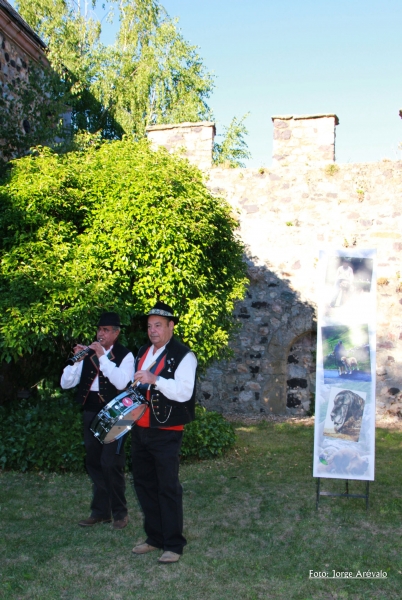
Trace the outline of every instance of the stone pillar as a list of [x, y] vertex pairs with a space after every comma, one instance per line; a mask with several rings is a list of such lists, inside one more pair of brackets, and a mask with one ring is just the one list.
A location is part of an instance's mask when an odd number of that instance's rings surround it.
[[273, 166], [308, 165], [312, 163], [328, 164], [335, 162], [335, 126], [339, 124], [338, 117], [334, 114], [319, 114], [315, 115], [298, 115], [272, 116], [274, 127], [273, 158]]
[[212, 154], [214, 137], [216, 132], [214, 122], [203, 121], [203, 122], [192, 123], [188, 122], [177, 124], [171, 124], [157, 125], [146, 127], [147, 135], [153, 147], [164, 146], [171, 153], [184, 149], [183, 156], [201, 169], [209, 169], [212, 165]]

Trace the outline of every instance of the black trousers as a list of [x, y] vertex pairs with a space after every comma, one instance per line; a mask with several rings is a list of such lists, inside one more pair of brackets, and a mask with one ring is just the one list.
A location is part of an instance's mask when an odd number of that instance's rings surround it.
[[[125, 495], [125, 478], [124, 471], [125, 463], [124, 440], [120, 444], [118, 440], [109, 444], [101, 444], [89, 429], [97, 412], [84, 411], [84, 443], [86, 451], [86, 469], [93, 483], [93, 497], [91, 505], [91, 517], [99, 517], [107, 519], [113, 516], [114, 520], [119, 520], [127, 516], [127, 505]], [[116, 452], [121, 445], [119, 454]]]
[[183, 435], [183, 431], [176, 431], [146, 428], [135, 426], [132, 433], [132, 457], [134, 486], [140, 504], [144, 514], [144, 526], [147, 537], [146, 542], [151, 545], [165, 550], [181, 554], [186, 543], [183, 533], [182, 487], [179, 481], [179, 456]]

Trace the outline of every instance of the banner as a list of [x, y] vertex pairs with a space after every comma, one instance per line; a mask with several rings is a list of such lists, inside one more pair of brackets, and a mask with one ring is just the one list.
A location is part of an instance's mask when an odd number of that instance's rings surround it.
[[368, 480], [374, 480], [375, 444], [375, 425], [376, 305], [376, 250], [352, 250], [346, 249], [329, 252], [320, 251], [319, 268], [319, 297], [318, 312], [314, 455], [313, 477]]

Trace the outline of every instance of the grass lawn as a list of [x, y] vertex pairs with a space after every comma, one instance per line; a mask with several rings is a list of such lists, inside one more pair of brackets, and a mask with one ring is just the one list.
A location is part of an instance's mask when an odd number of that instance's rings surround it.
[[[189, 543], [180, 562], [172, 565], [157, 565], [158, 552], [136, 557], [131, 552], [134, 545], [144, 539], [141, 516], [130, 484], [128, 492], [130, 523], [126, 529], [114, 532], [108, 524], [86, 529], [78, 527], [77, 521], [89, 515], [90, 485], [87, 475], [27, 474], [4, 472], [0, 475], [1, 544], [0, 565], [0, 597], [8, 599], [72, 600], [91, 599], [211, 600], [264, 599], [398, 599], [402, 597], [401, 519], [402, 511], [402, 432], [377, 429], [376, 480], [370, 484], [370, 509], [365, 511], [365, 500], [359, 499], [321, 498], [319, 510], [315, 510], [315, 481], [312, 476], [313, 427], [305, 424], [262, 422], [254, 425], [236, 424], [238, 440], [235, 450], [221, 460], [184, 463], [181, 470], [185, 507], [185, 534]], [[309, 571], [340, 571], [387, 571], [387, 579], [309, 579]], [[322, 480], [322, 489], [342, 492], [344, 484], [341, 480]], [[350, 493], [363, 493], [364, 482], [350, 482]]]

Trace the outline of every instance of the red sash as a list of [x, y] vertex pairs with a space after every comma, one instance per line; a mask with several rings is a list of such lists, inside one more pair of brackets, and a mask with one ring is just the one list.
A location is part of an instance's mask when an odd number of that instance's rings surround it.
[[[137, 426], [148, 428], [150, 427], [150, 410], [149, 405], [141, 417], [136, 423]], [[157, 367], [154, 373], [156, 376], [164, 369], [165, 365], [166, 356], [164, 356], [157, 366]], [[181, 431], [185, 428], [182, 424], [177, 426], [167, 427], [157, 427], [160, 429]], [[138, 366], [138, 370], [141, 370], [146, 357], [151, 347], [149, 347], [140, 360]], [[146, 393], [146, 399], [150, 402], [151, 393], [149, 388]]]

